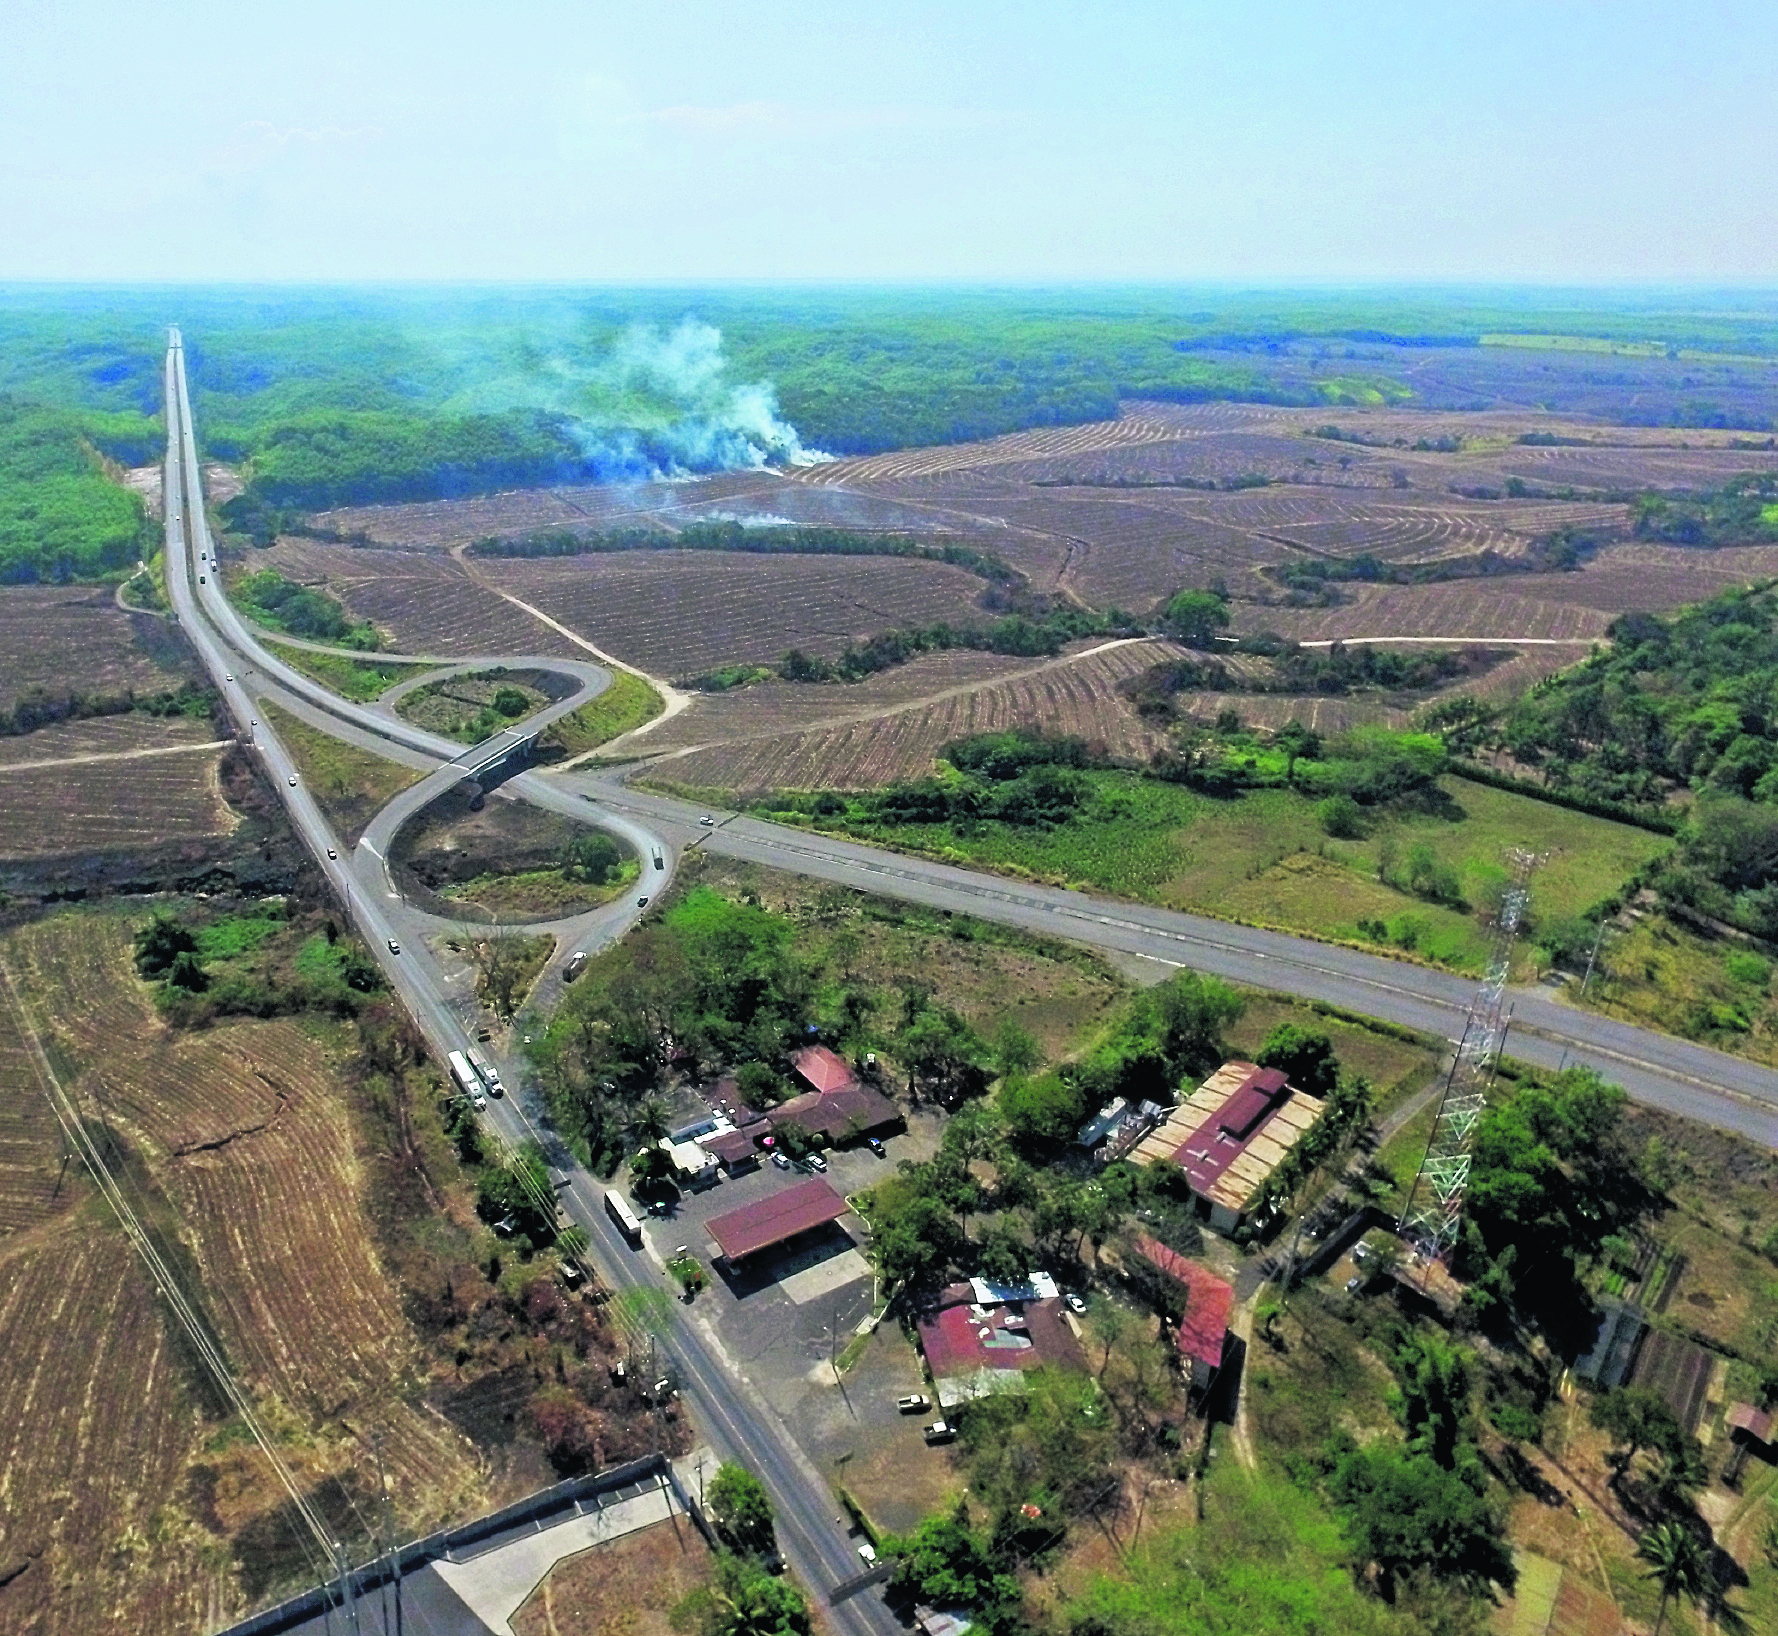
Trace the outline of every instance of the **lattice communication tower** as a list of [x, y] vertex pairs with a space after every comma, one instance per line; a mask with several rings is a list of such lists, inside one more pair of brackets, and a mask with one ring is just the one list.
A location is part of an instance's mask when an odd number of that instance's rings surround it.
[[1485, 974], [1465, 1023], [1429, 1143], [1399, 1223], [1399, 1234], [1417, 1245], [1428, 1259], [1445, 1259], [1455, 1244], [1471, 1167], [1471, 1146], [1474, 1130], [1486, 1104], [1486, 1093], [1511, 1017], [1502, 1011], [1512, 949], [1528, 899], [1528, 879], [1537, 857], [1518, 850], [1511, 855], [1512, 877], [1502, 898]]

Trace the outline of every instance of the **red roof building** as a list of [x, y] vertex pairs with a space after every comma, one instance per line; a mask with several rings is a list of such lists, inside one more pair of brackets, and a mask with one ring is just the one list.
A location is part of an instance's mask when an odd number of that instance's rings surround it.
[[827, 1047], [818, 1045], [797, 1051], [791, 1059], [794, 1073], [806, 1082], [814, 1092], [823, 1093], [850, 1088], [857, 1083], [857, 1076], [846, 1061]]
[[824, 1181], [812, 1178], [730, 1212], [710, 1219], [705, 1228], [731, 1266], [750, 1256], [833, 1221], [847, 1212], [847, 1202]]
[[1186, 1307], [1174, 1336], [1178, 1350], [1190, 1369], [1194, 1386], [1207, 1387], [1222, 1366], [1234, 1296], [1233, 1287], [1206, 1269], [1147, 1236], [1137, 1236], [1133, 1246], [1143, 1258], [1186, 1291]]
[[937, 1309], [922, 1314], [918, 1322], [920, 1345], [930, 1369], [941, 1408], [947, 1408], [990, 1393], [1023, 1390], [1023, 1371], [1048, 1364], [1084, 1371], [1088, 1361], [1062, 1315], [1062, 1301], [1049, 1298], [984, 1307], [976, 1302], [971, 1284], [958, 1284], [944, 1290]]
[[811, 1137], [836, 1145], [902, 1126], [902, 1113], [892, 1101], [872, 1087], [855, 1080], [849, 1084], [824, 1091], [810, 1091], [789, 1099], [767, 1115], [774, 1129], [792, 1125]]

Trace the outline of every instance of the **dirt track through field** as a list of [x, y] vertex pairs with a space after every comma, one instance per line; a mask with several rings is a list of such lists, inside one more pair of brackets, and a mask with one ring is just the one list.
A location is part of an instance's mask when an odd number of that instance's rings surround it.
[[96, 752], [60, 758], [15, 762], [0, 762], [0, 774], [12, 772], [130, 760], [228, 748], [233, 740], [212, 740], [191, 744], [151, 747], [125, 751]]

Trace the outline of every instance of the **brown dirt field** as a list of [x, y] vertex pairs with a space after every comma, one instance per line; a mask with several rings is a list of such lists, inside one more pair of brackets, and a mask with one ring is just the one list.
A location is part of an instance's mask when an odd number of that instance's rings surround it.
[[[405, 1521], [414, 1526], [460, 1512], [484, 1498], [485, 1479], [469, 1445], [435, 1413], [410, 1401], [418, 1350], [367, 1217], [354, 1133], [337, 1074], [346, 1036], [335, 1027], [291, 1019], [225, 1021], [195, 1034], [167, 1030], [151, 1009], [129, 963], [130, 919], [115, 913], [68, 913], [24, 927], [7, 937], [4, 955], [70, 1096], [103, 1116], [135, 1158], [130, 1170], [136, 1205], [173, 1236], [234, 1369], [285, 1442], [285, 1454], [340, 1529], [362, 1532], [352, 1505], [372, 1428], [378, 1429]], [[34, 1469], [29, 1492], [80, 1497], [60, 1519], [34, 1504], [20, 1525], [0, 1527], [1, 1555], [35, 1532], [56, 1543], [48, 1623], [11, 1618], [12, 1586], [0, 1591], [0, 1629], [182, 1631], [219, 1621], [303, 1570], [280, 1492], [255, 1451], [225, 1439], [200, 1449], [188, 1366], [143, 1290], [133, 1254], [117, 1233], [67, 1232], [98, 1205], [47, 1230], [64, 1235], [25, 1290], [26, 1256], [0, 1296], [0, 1414], [31, 1441], [28, 1451], [1, 1450], [0, 1521]], [[129, 1615], [79, 1611], [100, 1594]], [[237, 1548], [247, 1554], [245, 1579], [232, 1566]], [[24, 1597], [35, 1570], [15, 1582]]]
[[70, 766], [22, 766], [0, 770], [0, 858], [29, 858], [141, 846], [229, 833], [238, 820], [222, 795], [218, 769], [224, 750], [196, 751]]
[[733, 743], [678, 756], [655, 765], [654, 775], [691, 785], [746, 794], [785, 788], [872, 788], [923, 775], [944, 743], [967, 735], [1027, 724], [1082, 736], [1116, 756], [1145, 761], [1163, 741], [1143, 723], [1116, 688], [1118, 682], [1147, 668], [1175, 651], [1170, 644], [1141, 642], [1030, 670], [1017, 677], [953, 694], [923, 706], [903, 707], [868, 720]]
[[490, 583], [509, 590], [606, 650], [656, 676], [685, 676], [726, 662], [773, 662], [793, 647], [832, 657], [849, 641], [901, 625], [981, 621], [982, 580], [947, 565], [888, 558], [774, 557], [712, 553], [634, 552], [563, 560], [487, 560], [476, 565]]
[[696, 1529], [683, 1521], [658, 1523], [560, 1562], [510, 1621], [516, 1636], [674, 1636], [668, 1614], [685, 1596], [713, 1581], [715, 1560]]
[[29, 586], [0, 587], [0, 710], [10, 709], [21, 697], [37, 689], [62, 697], [73, 687], [88, 693], [115, 694], [132, 688], [150, 693], [175, 688], [183, 681], [198, 679], [197, 667], [173, 625], [152, 615], [127, 613], [117, 607], [110, 586]]
[[219, 735], [211, 721], [179, 717], [155, 717], [142, 712], [64, 722], [21, 736], [0, 738], [0, 769], [85, 756], [113, 756], [142, 751], [177, 750], [182, 747], [214, 744]]
[[724, 693], [693, 694], [690, 707], [646, 733], [614, 748], [649, 754], [809, 728], [873, 716], [898, 707], [924, 702], [953, 689], [982, 685], [1030, 671], [1045, 662], [964, 650], [923, 655], [856, 683], [799, 684], [773, 680]]
[[286, 537], [268, 552], [252, 554], [249, 567], [269, 566], [304, 584], [324, 585], [358, 618], [371, 620], [387, 638], [391, 652], [471, 658], [495, 654], [586, 657], [582, 649], [477, 581], [458, 560], [436, 553], [336, 546]]

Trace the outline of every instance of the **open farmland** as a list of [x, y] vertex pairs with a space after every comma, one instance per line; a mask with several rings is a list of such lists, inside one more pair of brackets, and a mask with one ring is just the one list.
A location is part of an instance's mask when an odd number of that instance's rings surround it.
[[1169, 644], [1143, 641], [1117, 644], [1082, 656], [1043, 664], [1013, 678], [970, 689], [954, 689], [941, 699], [888, 710], [869, 719], [805, 731], [755, 737], [656, 762], [652, 775], [701, 788], [722, 789], [744, 799], [770, 789], [868, 789], [926, 775], [941, 746], [960, 737], [1038, 722], [1053, 732], [1078, 735], [1118, 759], [1145, 761], [1164, 740], [1143, 724], [1116, 685], [1176, 651]]
[[65, 721], [23, 735], [0, 737], [0, 776], [20, 767], [74, 766], [90, 760], [151, 759], [162, 754], [179, 755], [220, 747], [213, 721], [180, 716], [162, 717], [133, 713]]
[[306, 539], [285, 538], [269, 551], [252, 553], [250, 567], [270, 566], [296, 582], [324, 587], [343, 602], [352, 617], [371, 620], [385, 636], [391, 651], [419, 656], [475, 658], [493, 653], [584, 658], [584, 650], [484, 585], [457, 559], [439, 552], [391, 551], [324, 544]]
[[[204, 742], [196, 745], [159, 744], [172, 753], [110, 755], [100, 759], [58, 759], [0, 764], [0, 859], [22, 859], [153, 846], [165, 842], [224, 835], [234, 828], [237, 818], [223, 795], [220, 766], [226, 751], [209, 744], [211, 732], [207, 723], [202, 726]], [[0, 740], [0, 754], [15, 753], [16, 741]]]
[[[112, 913], [69, 913], [12, 932], [0, 952], [69, 1097], [102, 1119], [125, 1154], [134, 1205], [167, 1242], [235, 1371], [285, 1441], [284, 1455], [337, 1528], [361, 1535], [363, 1437], [379, 1430], [396, 1494], [411, 1523], [427, 1522], [482, 1498], [483, 1477], [464, 1438], [410, 1396], [420, 1353], [368, 1218], [356, 1136], [339, 1077], [346, 1033], [287, 1018], [222, 1022], [196, 1034], [169, 1030], [152, 1011], [130, 964], [131, 920]], [[6, 1447], [5, 1549], [46, 1555], [0, 1594], [0, 1622], [7, 1630], [101, 1628], [104, 1618], [73, 1618], [74, 1599], [103, 1592], [131, 1608], [118, 1630], [185, 1632], [309, 1571], [287, 1504], [260, 1455], [242, 1438], [211, 1435], [193, 1414], [213, 1401], [175, 1329], [164, 1326], [121, 1233], [58, 1230], [53, 1254], [21, 1260], [0, 1299], [0, 1399], [9, 1427], [30, 1426], [30, 1447]], [[67, 1511], [17, 1503], [25, 1494], [79, 1496]], [[30, 1088], [7, 1083], [5, 1121]], [[42, 1605], [48, 1619], [35, 1624], [12, 1613]], [[53, 1175], [54, 1145], [40, 1144], [39, 1165]], [[105, 1220], [91, 1203], [75, 1219]]]
[[10, 710], [23, 696], [38, 691], [62, 698], [71, 690], [100, 695], [171, 690], [198, 676], [197, 668], [174, 627], [159, 617], [120, 610], [109, 586], [30, 586], [0, 587], [0, 711]]
[[723, 663], [775, 661], [793, 647], [831, 658], [849, 641], [900, 625], [982, 622], [980, 578], [944, 564], [876, 557], [772, 557], [701, 552], [630, 552], [559, 560], [503, 561], [484, 571], [490, 579], [618, 657], [652, 674], [669, 678], [693, 674]]

